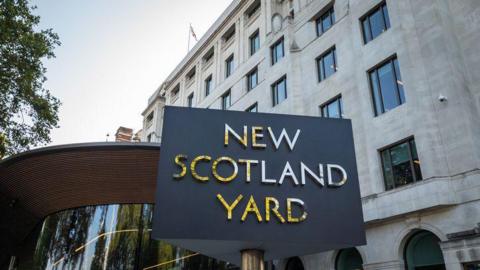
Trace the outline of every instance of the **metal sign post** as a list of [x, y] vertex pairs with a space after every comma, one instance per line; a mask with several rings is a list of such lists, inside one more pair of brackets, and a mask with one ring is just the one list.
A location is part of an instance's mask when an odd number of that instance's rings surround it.
[[241, 270], [264, 270], [264, 261], [263, 257], [264, 253], [262, 250], [250, 249], [246, 250], [242, 250], [241, 253]]

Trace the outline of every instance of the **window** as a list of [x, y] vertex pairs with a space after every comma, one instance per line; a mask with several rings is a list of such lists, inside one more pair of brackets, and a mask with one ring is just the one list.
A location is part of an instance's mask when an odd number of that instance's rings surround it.
[[258, 84], [258, 70], [256, 66], [253, 70], [248, 73], [246, 77], [247, 79], [247, 91], [249, 91], [256, 87]]
[[380, 66], [369, 71], [369, 77], [374, 106], [375, 114], [377, 116], [386, 112], [406, 102], [405, 99], [403, 84], [401, 77], [398, 60], [394, 57], [380, 65]]
[[333, 47], [323, 54], [316, 59], [317, 65], [318, 78], [319, 82], [322, 81], [330, 76], [335, 73], [337, 69], [336, 58], [336, 51], [335, 47]]
[[342, 116], [343, 112], [342, 101], [341, 95], [331, 100], [321, 106], [321, 111], [322, 117], [331, 118], [343, 118]]
[[177, 86], [174, 87], [171, 92], [171, 98], [172, 102], [175, 102], [178, 98], [180, 90], [180, 86], [178, 83]]
[[272, 83], [271, 89], [272, 87], [273, 106], [274, 106], [280, 103], [286, 99], [287, 97], [286, 78], [286, 76], [283, 76], [282, 78], [273, 84]]
[[222, 37], [224, 43], [227, 43], [234, 37], [235, 33], [235, 24], [233, 24], [224, 34]]
[[193, 107], [193, 103], [194, 93], [192, 93], [188, 96], [187, 101], [188, 108], [189, 106], [190, 108]]
[[364, 43], [367, 43], [374, 39], [389, 28], [390, 28], [390, 23], [389, 18], [388, 11], [385, 1], [383, 3], [376, 7], [372, 10], [368, 12], [365, 16], [361, 18], [361, 22], [362, 26]]
[[151, 112], [147, 115], [146, 120], [147, 124], [151, 123], [151, 122], [153, 119], [154, 115], [154, 111]]
[[203, 57], [203, 59], [204, 63], [208, 63], [213, 59], [214, 53], [214, 47], [212, 47]]
[[273, 65], [279, 61], [280, 59], [284, 57], [284, 40], [282, 36], [277, 42], [272, 45], [271, 50], [272, 65]]
[[153, 133], [149, 133], [151, 134], [148, 134], [147, 138], [147, 142], [152, 142]]
[[228, 90], [227, 92], [222, 95], [222, 110], [224, 110], [228, 109], [231, 105], [231, 90]]
[[255, 103], [249, 107], [244, 111], [248, 112], [258, 112], [258, 103]]
[[250, 55], [252, 55], [256, 53], [259, 49], [260, 47], [260, 43], [259, 30], [257, 30], [251, 35], [249, 39], [250, 41]]
[[323, 13], [320, 17], [316, 19], [316, 28], [317, 36], [321, 35], [329, 29], [330, 29], [335, 22], [335, 16], [333, 6]]
[[232, 53], [231, 57], [230, 55], [225, 62], [225, 76], [228, 77], [232, 74], [233, 70], [234, 59], [234, 55]]
[[210, 94], [212, 86], [212, 75], [209, 75], [205, 80], [205, 96], [208, 96]]
[[420, 162], [417, 153], [414, 139], [410, 137], [410, 139], [403, 141], [385, 149], [380, 151], [382, 162], [385, 185], [387, 190], [393, 189], [397, 187], [409, 184], [421, 180], [422, 178], [420, 167]]
[[196, 68], [194, 66], [186, 75], [187, 81], [189, 81], [193, 80], [196, 72]]
[[247, 18], [250, 18], [257, 13], [258, 10], [259, 12], [261, 5], [261, 1], [259, 0], [255, 0], [248, 8], [245, 13], [245, 16], [246, 14]]

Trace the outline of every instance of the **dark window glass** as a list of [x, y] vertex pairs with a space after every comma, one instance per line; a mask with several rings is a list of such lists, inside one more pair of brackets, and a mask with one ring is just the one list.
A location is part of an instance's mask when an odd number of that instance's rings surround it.
[[250, 72], [247, 76], [247, 90], [249, 91], [254, 88], [258, 85], [258, 70], [256, 67], [254, 70]]
[[212, 76], [210, 75], [205, 81], [205, 96], [208, 96], [210, 94], [212, 86]]
[[204, 55], [203, 59], [205, 63], [206, 63], [210, 62], [213, 58], [214, 54], [214, 49], [213, 47]]
[[281, 39], [274, 44], [271, 48], [272, 65], [276, 63], [282, 58], [284, 57], [284, 43], [283, 36]]
[[334, 10], [332, 6], [331, 8], [321, 15], [316, 21], [316, 26], [317, 36], [319, 36], [331, 28], [331, 26], [335, 23], [335, 19]]
[[231, 105], [231, 91], [229, 90], [224, 94], [222, 96], [222, 110], [224, 110], [228, 109]]
[[337, 68], [336, 61], [336, 52], [335, 48], [332, 48], [318, 58], [317, 59], [317, 65], [318, 77], [319, 81], [321, 81], [327, 78], [336, 72]]
[[193, 107], [193, 101], [194, 95], [193, 93], [189, 95], [187, 99], [187, 103], [188, 107]]
[[230, 57], [228, 57], [225, 64], [226, 66], [225, 76], [228, 77], [232, 74], [233, 71], [234, 57], [232, 54]]
[[147, 123], [148, 123], [152, 121], [154, 116], [154, 112], [153, 111], [146, 117]]
[[369, 72], [369, 76], [371, 87], [375, 111], [375, 115], [382, 114], [404, 103], [405, 103], [405, 98], [403, 84], [401, 77], [398, 61], [395, 57], [377, 68], [374, 69]]
[[272, 83], [273, 102], [273, 106], [274, 106], [280, 103], [286, 99], [287, 97], [286, 78], [285, 76], [278, 81], [273, 84]]
[[372, 10], [366, 15], [361, 19], [364, 40], [365, 44], [374, 39], [389, 28], [390, 28], [390, 23], [387, 6], [383, 3]]
[[261, 4], [260, 0], [256, 0], [246, 11], [247, 18], [249, 18], [253, 16], [255, 14], [260, 10]]
[[247, 112], [258, 112], [258, 103], [256, 103], [254, 104], [245, 110]]
[[414, 139], [409, 139], [386, 149], [381, 151], [381, 155], [384, 175], [385, 185], [387, 190], [412, 183], [421, 180], [422, 178], [420, 167], [420, 162], [417, 153]]
[[250, 38], [250, 55], [252, 55], [256, 53], [259, 50], [260, 46], [260, 42], [259, 31], [257, 30]]
[[332, 100], [321, 106], [322, 117], [335, 118], [342, 118], [343, 111], [342, 104], [342, 100], [341, 96], [338, 97]]

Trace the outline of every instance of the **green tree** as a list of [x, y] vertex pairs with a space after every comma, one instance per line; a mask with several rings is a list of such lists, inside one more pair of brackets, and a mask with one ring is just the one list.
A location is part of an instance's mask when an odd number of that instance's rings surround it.
[[42, 59], [55, 57], [53, 49], [60, 44], [58, 35], [50, 29], [38, 30], [40, 17], [31, 13], [37, 7], [31, 7], [26, 0], [0, 0], [0, 158], [6, 155], [10, 155], [27, 150], [32, 146], [42, 145], [50, 142], [50, 130], [58, 125], [58, 109], [61, 103], [42, 86], [46, 80], [45, 74], [46, 70], [42, 63]]

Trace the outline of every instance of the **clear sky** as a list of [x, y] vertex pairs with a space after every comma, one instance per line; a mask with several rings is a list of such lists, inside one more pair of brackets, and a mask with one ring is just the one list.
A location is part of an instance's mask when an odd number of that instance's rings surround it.
[[[52, 131], [52, 144], [104, 141], [108, 132], [112, 142], [114, 133], [119, 126], [131, 127], [136, 131], [142, 127], [141, 112], [146, 108], [148, 98], [183, 58], [187, 52], [189, 22], [191, 23], [199, 39], [227, 7], [231, 0], [98, 0], [67, 1], [35, 0], [31, 2], [38, 7], [33, 13], [41, 16], [40, 28], [52, 28], [59, 34], [62, 45], [55, 50], [56, 58], [44, 61], [47, 71], [47, 81], [45, 85], [62, 103], [59, 114], [61, 127]], [[191, 47], [195, 44], [192, 37]]]

